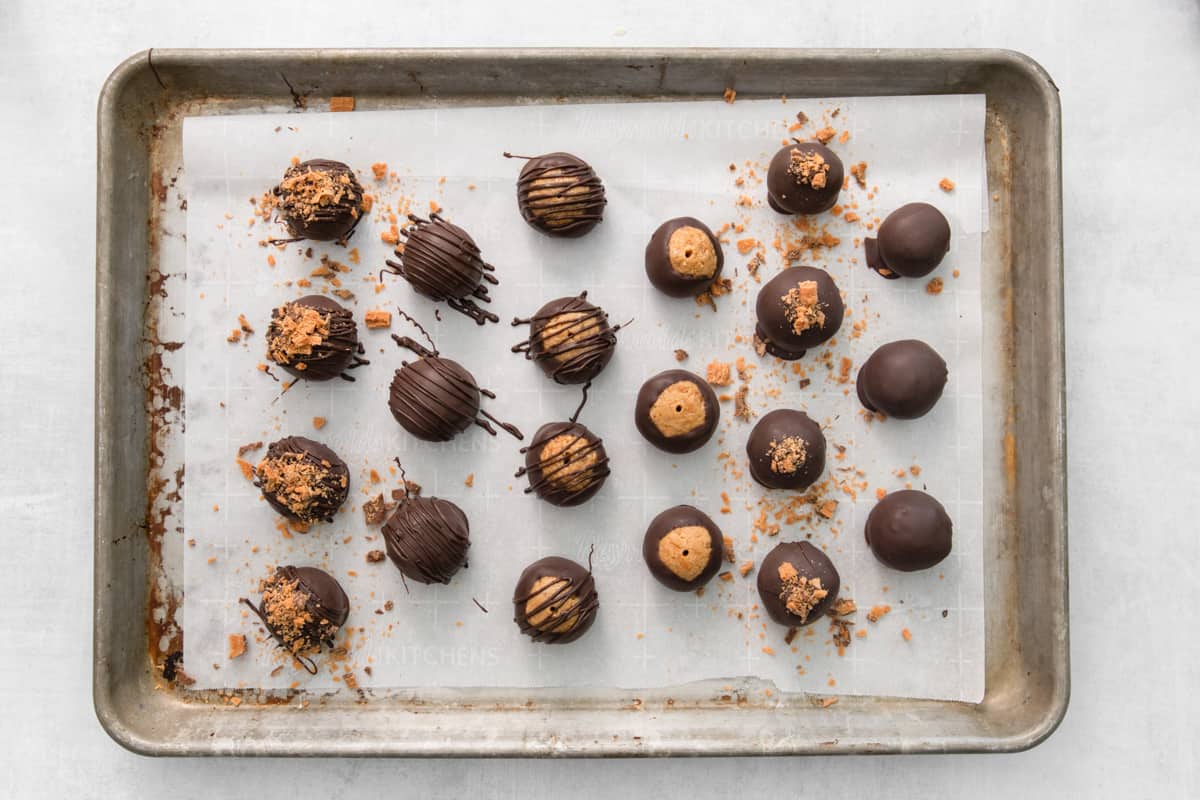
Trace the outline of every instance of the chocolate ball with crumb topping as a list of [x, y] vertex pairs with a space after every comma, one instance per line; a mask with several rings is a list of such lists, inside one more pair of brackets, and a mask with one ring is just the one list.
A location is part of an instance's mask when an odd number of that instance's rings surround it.
[[349, 470], [344, 461], [331, 449], [320, 443], [304, 437], [290, 436], [270, 444], [264, 457], [254, 468], [255, 485], [260, 488], [264, 498], [273, 509], [284, 517], [304, 523], [310, 523], [322, 520], [330, 522], [347, 498], [349, 487]]
[[758, 483], [772, 489], [798, 490], [805, 489], [814, 483], [825, 470], [826, 442], [821, 427], [804, 412], [791, 409], [777, 409], [763, 416], [755, 425], [748, 439], [746, 448], [751, 474]]
[[840, 577], [832, 562], [825, 553], [808, 541], [781, 543], [768, 553], [759, 566], [757, 581], [757, 587], [763, 607], [771, 618], [779, 624], [797, 627], [811, 624], [823, 616], [836, 600], [840, 589]]
[[803, 357], [808, 349], [821, 344], [833, 337], [839, 329], [844, 315], [844, 304], [838, 287], [826, 271], [812, 267], [798, 266], [783, 270], [760, 289], [756, 302], [757, 325], [754, 344], [761, 354], [765, 353], [786, 360], [794, 360]]
[[364, 192], [352, 170], [345, 163], [324, 159], [315, 159], [292, 165], [272, 192], [277, 196], [282, 217], [293, 238], [321, 241], [337, 241], [346, 239], [364, 215]]
[[652, 285], [663, 293], [673, 297], [694, 297], [705, 291], [720, 275], [725, 260], [719, 240], [705, 224], [693, 217], [679, 217], [667, 221], [658, 227], [650, 239], [645, 252], [645, 271]]
[[320, 652], [323, 647], [332, 647], [336, 636], [348, 618], [350, 607], [349, 599], [339, 583], [328, 573], [313, 567], [296, 567], [291, 565], [278, 567], [273, 574], [260, 583], [261, 602], [256, 607], [247, 600], [241, 601], [256, 612], [276, 640], [311, 673], [315, 674], [316, 668], [310, 657]]
[[785, 214], [816, 214], [829, 210], [836, 204], [844, 181], [844, 169], [840, 158], [829, 148], [817, 142], [797, 142], [785, 146], [776, 153], [769, 164], [767, 177], [768, 203], [773, 210]]
[[639, 431], [648, 442], [663, 451], [678, 454], [692, 452], [704, 446], [715, 432], [719, 419], [720, 411], [717, 395], [705, 380], [688, 371], [676, 369], [662, 372], [646, 381], [638, 392], [635, 408], [635, 423]]
[[691, 505], [678, 505], [657, 515], [648, 526], [643, 543], [643, 557], [652, 575], [667, 588], [677, 591], [690, 591], [706, 585], [719, 570], [723, 555], [724, 538], [719, 528], [709, 516]]
[[266, 357], [294, 377], [315, 381], [325, 381], [340, 376], [350, 379], [345, 371], [356, 366], [356, 356], [359, 346], [358, 329], [352, 313], [330, 298], [320, 295], [309, 295], [275, 308], [266, 333]]

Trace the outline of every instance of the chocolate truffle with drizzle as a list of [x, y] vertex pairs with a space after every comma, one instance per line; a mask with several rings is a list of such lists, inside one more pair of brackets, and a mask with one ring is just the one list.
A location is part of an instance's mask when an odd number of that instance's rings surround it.
[[589, 382], [601, 372], [612, 358], [616, 344], [616, 333], [622, 326], [610, 326], [606, 312], [587, 301], [586, 291], [575, 297], [564, 297], [546, 303], [531, 317], [526, 319], [514, 318], [512, 325], [530, 324], [530, 334], [527, 340], [512, 347], [512, 351], [524, 353], [526, 358], [534, 361], [551, 379], [560, 384], [577, 384]]
[[598, 492], [610, 474], [609, 460], [601, 439], [577, 420], [588, 396], [585, 385], [583, 401], [568, 421], [547, 423], [536, 432], [529, 446], [520, 449], [525, 456], [525, 466], [518, 470], [514, 477], [528, 476], [529, 486], [524, 490], [526, 494], [533, 493], [555, 506], [574, 506], [582, 504]]
[[689, 591], [705, 586], [718, 571], [722, 560], [724, 539], [720, 529], [708, 515], [691, 505], [678, 505], [657, 515], [648, 526], [643, 543], [643, 557], [652, 575], [667, 588], [677, 591]]
[[951, 552], [953, 524], [944, 507], [932, 496], [918, 490], [903, 490], [889, 493], [870, 511], [864, 530], [867, 543], [878, 560], [891, 568], [908, 572], [927, 569], [941, 562]]
[[349, 471], [347, 465], [333, 450], [318, 442], [300, 436], [289, 436], [270, 444], [264, 457], [254, 468], [255, 484], [261, 491], [264, 498], [275, 511], [286, 518], [308, 524], [322, 520], [329, 522], [348, 497], [349, 483]]
[[273, 192], [278, 199], [280, 212], [293, 240], [309, 239], [319, 241], [345, 241], [364, 215], [363, 204], [364, 192], [353, 172], [346, 164], [334, 160], [314, 159], [291, 166]]
[[860, 368], [856, 383], [858, 399], [866, 409], [899, 419], [916, 419], [928, 413], [940, 399], [947, 381], [948, 374], [946, 362], [927, 344], [918, 340], [901, 340], [885, 344], [876, 349]]
[[675, 369], [662, 372], [646, 381], [638, 392], [635, 408], [635, 425], [645, 439], [659, 449], [669, 453], [680, 454], [691, 452], [704, 446], [715, 432], [719, 419], [720, 410], [716, 394], [705, 380], [686, 370]]
[[576, 156], [568, 153], [556, 152], [534, 157], [518, 156], [505, 152], [504, 157], [527, 159], [517, 180], [517, 196], [519, 209], [526, 222], [541, 232], [554, 237], [573, 238], [586, 234], [602, 220], [606, 201], [603, 184], [590, 165]]
[[648, 279], [660, 291], [672, 297], [694, 297], [707, 290], [719, 276], [723, 266], [724, 256], [719, 240], [705, 224], [692, 217], [680, 217], [669, 220], [658, 227], [647, 245], [645, 253], [645, 268]]
[[261, 602], [256, 606], [245, 597], [239, 600], [258, 616], [276, 641], [311, 674], [316, 674], [317, 668], [312, 658], [325, 647], [332, 648], [336, 636], [347, 620], [350, 606], [348, 597], [338, 582], [326, 572], [313, 567], [280, 566], [272, 575], [260, 582]]
[[767, 177], [768, 203], [773, 210], [785, 214], [817, 214], [831, 209], [837, 202], [844, 179], [844, 169], [840, 158], [827, 147], [817, 142], [797, 142], [779, 149], [769, 164]]
[[[449, 500], [410, 494], [405, 480], [404, 495], [382, 528], [387, 554], [405, 578], [425, 584], [446, 584], [465, 564], [469, 543], [469, 521], [460, 507]], [[402, 479], [405, 474], [401, 466]]]
[[357, 326], [352, 313], [330, 298], [320, 295], [309, 295], [275, 308], [266, 333], [266, 357], [295, 377], [315, 381], [323, 381], [338, 377], [351, 381], [355, 380], [345, 371], [369, 363], [360, 356], [363, 349], [358, 337]]
[[764, 609], [775, 622], [789, 626], [803, 626], [811, 624], [821, 617], [836, 600], [840, 589], [840, 577], [835, 567], [825, 553], [808, 541], [781, 543], [768, 553], [759, 566], [757, 587]]
[[427, 332], [407, 314], [398, 310], [400, 315], [414, 324], [429, 343], [429, 349], [409, 337], [392, 336], [398, 345], [410, 350], [419, 357], [413, 362], [404, 361], [395, 373], [389, 389], [389, 409], [398, 423], [414, 436], [425, 441], [449, 441], [473, 424], [496, 436], [494, 423], [518, 439], [524, 437], [514, 425], [498, 420], [480, 407], [481, 396], [495, 399], [495, 394], [478, 386], [472, 374], [456, 361], [440, 356]]
[[533, 563], [522, 572], [514, 591], [514, 619], [523, 634], [530, 636], [534, 641], [549, 644], [564, 644], [574, 641], [584, 634], [593, 624], [599, 607], [598, 596], [591, 570], [571, 560], [560, 557], [547, 557]]
[[844, 306], [839, 289], [826, 271], [812, 267], [798, 266], [786, 269], [769, 281], [760, 290], [756, 302], [757, 326], [755, 336], [755, 347], [760, 351], [785, 360], [794, 360], [803, 357], [809, 348], [824, 343], [836, 334], [843, 320]]
[[480, 307], [476, 301], [491, 302], [486, 284], [498, 285], [498, 279], [493, 275], [494, 267], [482, 259], [480, 249], [466, 231], [442, 218], [439, 214], [433, 212], [427, 220], [414, 215], [408, 215], [412, 224], [400, 231], [406, 239], [394, 249], [395, 260], [387, 258], [384, 271], [402, 276], [410, 283], [416, 292], [435, 301], [445, 302], [452, 308], [470, 317], [481, 325], [488, 321], [497, 322], [498, 316]]
[[826, 441], [819, 425], [804, 412], [790, 409], [777, 409], [763, 416], [755, 425], [748, 439], [746, 449], [751, 474], [757, 482], [768, 488], [794, 490], [805, 489], [816, 481], [825, 469]]
[[879, 227], [878, 238], [868, 237], [864, 239], [865, 260], [869, 267], [885, 278], [896, 279], [902, 277], [917, 278], [926, 276], [940, 264], [949, 249], [951, 230], [946, 218], [935, 206], [918, 202], [907, 204], [890, 213]]

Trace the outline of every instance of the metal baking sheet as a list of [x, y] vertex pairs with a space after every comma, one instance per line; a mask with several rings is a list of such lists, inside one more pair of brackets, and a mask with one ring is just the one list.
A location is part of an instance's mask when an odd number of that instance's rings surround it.
[[[1008, 751], [1033, 746], [1052, 731], [1065, 711], [1068, 692], [1066, 601], [1061, 219], [1058, 97], [1042, 69], [1018, 53], [984, 51], [152, 51], [136, 55], [115, 70], [100, 98], [98, 192], [95, 702], [100, 721], [116, 740], [137, 751], [156, 754], [395, 755], [663, 755], [958, 751]], [[754, 679], [700, 683], [655, 690], [430, 688], [362, 692], [200, 692], [189, 689], [177, 655], [186, 621], [177, 618], [181, 552], [186, 535], [175, 512], [184, 472], [164, 469], [180, 445], [182, 394], [173, 370], [181, 342], [182, 306], [174, 298], [185, 262], [181, 134], [183, 116], [326, 107], [330, 96], [353, 95], [360, 110], [440, 105], [692, 99], [717, 97], [729, 86], [743, 97], [803, 97], [981, 92], [988, 96], [987, 162], [994, 199], [984, 243], [984, 328], [994, 346], [984, 357], [985, 419], [997, 434], [985, 444], [985, 498], [993, 511], [985, 522], [986, 692], [981, 704], [845, 696], [828, 708], [801, 693], [766, 695]]]

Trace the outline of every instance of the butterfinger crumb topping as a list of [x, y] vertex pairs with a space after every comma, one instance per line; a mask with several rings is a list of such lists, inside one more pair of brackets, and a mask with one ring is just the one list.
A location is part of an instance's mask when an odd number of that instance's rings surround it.
[[310, 519], [316, 506], [322, 501], [334, 498], [344, 479], [335, 475], [325, 462], [317, 462], [304, 453], [296, 452], [284, 452], [272, 458], [263, 459], [254, 469], [264, 491], [275, 497], [300, 519]]
[[[299, 589], [299, 581], [295, 579], [289, 580], [279, 576], [274, 576], [263, 582], [261, 587], [263, 600], [262, 605], [268, 625], [291, 650], [294, 654], [314, 649], [317, 644], [309, 640], [307, 628], [315, 621], [308, 607], [309, 597], [307, 593]], [[336, 632], [336, 628], [330, 624], [330, 635]]]
[[791, 322], [793, 330], [797, 335], [811, 328], [819, 328], [824, 324], [825, 315], [820, 307], [817, 282], [813, 281], [804, 281], [799, 283], [782, 296], [787, 318]]
[[790, 155], [790, 162], [786, 171], [801, 184], [806, 184], [815, 189], [821, 189], [825, 187], [830, 166], [819, 153], [792, 148]]
[[792, 564], [785, 562], [779, 566], [778, 573], [782, 583], [780, 598], [784, 603], [788, 612], [798, 617], [802, 623], [806, 622], [809, 614], [829, 593], [823, 588], [819, 577], [805, 578], [800, 576]]
[[[321, 209], [341, 204], [346, 199], [361, 200], [352, 186], [350, 174], [344, 173], [333, 173], [323, 170], [316, 170], [309, 168], [304, 172], [287, 176], [280, 182], [280, 189], [287, 194], [288, 211], [292, 216], [307, 220], [315, 220]], [[356, 203], [352, 210], [354, 216], [358, 216], [360, 203]]]
[[775, 474], [788, 475], [796, 473], [804, 464], [806, 460], [806, 443], [801, 437], [789, 436], [771, 442], [768, 451], [771, 462], [770, 467]]
[[293, 358], [300, 355], [311, 355], [315, 346], [319, 346], [329, 334], [329, 314], [324, 314], [313, 308], [293, 303], [289, 303], [279, 309], [271, 324], [268, 337], [267, 358], [281, 365], [289, 365]]

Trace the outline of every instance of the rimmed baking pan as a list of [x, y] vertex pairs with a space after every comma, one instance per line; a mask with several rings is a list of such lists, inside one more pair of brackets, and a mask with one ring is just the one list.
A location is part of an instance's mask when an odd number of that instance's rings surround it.
[[[1053, 731], [1065, 712], [1069, 690], [1068, 665], [1060, 125], [1058, 91], [1040, 66], [1018, 53], [982, 50], [398, 50], [150, 51], [133, 56], [114, 71], [99, 97], [94, 696], [102, 726], [123, 746], [147, 754], [578, 756], [1010, 751], [1034, 746]], [[331, 97], [353, 96], [359, 108], [576, 101], [681, 100], [719, 97], [728, 86], [744, 98], [983, 93], [987, 99], [987, 164], [992, 203], [983, 254], [984, 333], [994, 345], [984, 357], [985, 420], [995, 432], [985, 443], [986, 693], [979, 704], [848, 696], [825, 708], [802, 693], [765, 696], [749, 678], [727, 688], [707, 683], [653, 690], [500, 688], [268, 693], [189, 691], [178, 655], [186, 621], [177, 618], [184, 533], [176, 510], [183, 475], [170, 466], [180, 460], [183, 396], [175, 377], [182, 340], [182, 303], [175, 299], [186, 267], [185, 210], [175, 187], [182, 173], [182, 120], [187, 116], [327, 106]]]

